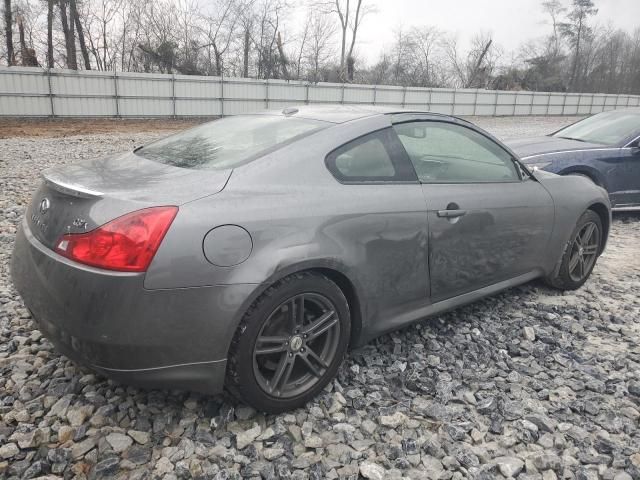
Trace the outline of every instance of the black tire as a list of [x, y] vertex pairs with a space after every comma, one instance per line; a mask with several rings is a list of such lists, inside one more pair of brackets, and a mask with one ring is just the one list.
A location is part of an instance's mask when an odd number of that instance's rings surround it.
[[[602, 223], [598, 214], [591, 210], [586, 210], [579, 219], [569, 241], [565, 247], [560, 267], [555, 277], [547, 278], [547, 283], [556, 288], [563, 290], [574, 290], [580, 288], [586, 281], [589, 277], [594, 267], [601, 250], [603, 231]], [[594, 229], [590, 237], [586, 239], [588, 245], [581, 246], [582, 238], [586, 233], [587, 235], [592, 225]], [[589, 255], [588, 259], [584, 260], [578, 259], [576, 264], [576, 257], [585, 257]]]
[[335, 376], [348, 348], [351, 326], [349, 305], [341, 289], [326, 276], [315, 272], [303, 272], [288, 276], [268, 288], [252, 305], [243, 317], [232, 342], [228, 359], [226, 384], [229, 391], [240, 400], [261, 411], [272, 413], [278, 413], [300, 407], [319, 393]]

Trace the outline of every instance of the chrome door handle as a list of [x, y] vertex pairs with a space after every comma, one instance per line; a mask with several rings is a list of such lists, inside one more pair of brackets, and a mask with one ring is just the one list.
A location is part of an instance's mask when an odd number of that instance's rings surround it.
[[466, 210], [457, 209], [455, 210], [441, 210], [437, 211], [437, 216], [443, 218], [453, 218], [462, 216], [466, 214]]

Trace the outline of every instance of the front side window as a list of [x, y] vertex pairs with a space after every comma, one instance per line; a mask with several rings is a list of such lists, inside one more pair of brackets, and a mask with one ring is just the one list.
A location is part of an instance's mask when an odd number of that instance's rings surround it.
[[397, 123], [393, 127], [413, 164], [419, 179], [423, 183], [466, 183], [511, 182], [520, 180], [515, 163], [510, 154], [492, 140], [469, 128], [449, 123], [434, 121]]
[[410, 166], [402, 156], [402, 147], [398, 143], [392, 130], [388, 129], [377, 131], [356, 139], [340, 147], [329, 154], [326, 160], [327, 166], [333, 175], [339, 180], [346, 183], [363, 182], [377, 182], [416, 181], [415, 174]]
[[136, 151], [137, 155], [169, 165], [192, 169], [224, 169], [233, 168], [274, 150], [290, 142], [301, 138], [331, 125], [330, 123], [307, 119], [272, 115], [240, 115], [216, 120], [154, 142]]

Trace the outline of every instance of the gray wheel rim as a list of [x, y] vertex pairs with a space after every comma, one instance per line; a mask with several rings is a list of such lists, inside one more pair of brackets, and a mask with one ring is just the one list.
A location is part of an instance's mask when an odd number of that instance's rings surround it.
[[585, 279], [589, 274], [596, 260], [599, 249], [600, 236], [598, 226], [593, 222], [589, 222], [581, 227], [572, 244], [569, 259], [568, 271], [570, 278], [574, 281], [579, 282]]
[[294, 296], [281, 303], [271, 313], [261, 328], [253, 348], [253, 368], [255, 377], [262, 390], [269, 395], [278, 398], [291, 398], [306, 393], [323, 378], [335, 358], [340, 340], [340, 322], [336, 308], [328, 298], [318, 293], [302, 293]]

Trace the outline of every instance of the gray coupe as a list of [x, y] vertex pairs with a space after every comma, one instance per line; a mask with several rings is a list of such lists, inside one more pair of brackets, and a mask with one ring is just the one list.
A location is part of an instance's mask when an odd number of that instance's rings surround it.
[[273, 413], [303, 405], [332, 380], [349, 347], [358, 346], [383, 333], [539, 277], [561, 289], [578, 289], [587, 279], [605, 245], [610, 225], [610, 207], [607, 192], [586, 178], [528, 170], [508, 147], [465, 120], [426, 112], [334, 106], [302, 107], [215, 120], [127, 153], [47, 170], [17, 233], [12, 262], [13, 281], [42, 332], [67, 356], [120, 381], [151, 387], [176, 387], [211, 393], [220, 392], [224, 386], [255, 408]]

